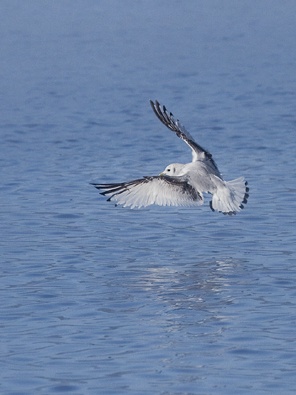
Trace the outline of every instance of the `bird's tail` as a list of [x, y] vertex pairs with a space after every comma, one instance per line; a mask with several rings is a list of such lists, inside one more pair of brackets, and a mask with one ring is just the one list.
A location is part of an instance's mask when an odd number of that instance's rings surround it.
[[249, 196], [249, 190], [248, 185], [244, 178], [241, 177], [234, 180], [226, 182], [226, 181], [220, 182], [216, 192], [213, 195], [211, 203], [210, 201], [210, 206], [213, 211], [218, 211], [224, 214], [232, 215], [235, 214], [244, 208], [244, 204], [246, 204]]

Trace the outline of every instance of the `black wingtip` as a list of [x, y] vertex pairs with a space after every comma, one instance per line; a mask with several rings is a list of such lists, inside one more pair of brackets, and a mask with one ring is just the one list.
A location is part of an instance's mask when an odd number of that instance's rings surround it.
[[150, 101], [150, 105], [154, 108], [158, 106], [160, 106], [160, 105], [159, 101], [155, 99], [154, 102], [151, 98], [149, 101]]

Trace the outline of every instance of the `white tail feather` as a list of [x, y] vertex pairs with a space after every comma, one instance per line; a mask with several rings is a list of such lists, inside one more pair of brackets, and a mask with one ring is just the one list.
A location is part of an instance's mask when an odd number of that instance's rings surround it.
[[230, 215], [235, 214], [243, 209], [246, 203], [249, 196], [248, 193], [249, 190], [247, 186], [247, 183], [243, 177], [241, 177], [234, 180], [226, 182], [219, 183], [217, 190], [213, 195], [212, 201], [210, 202], [210, 206], [213, 211], [218, 211]]

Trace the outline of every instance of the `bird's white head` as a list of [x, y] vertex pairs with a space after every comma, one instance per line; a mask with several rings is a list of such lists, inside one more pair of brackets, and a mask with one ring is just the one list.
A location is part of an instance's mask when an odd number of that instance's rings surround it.
[[184, 167], [184, 164], [176, 163], [175, 163], [167, 166], [164, 171], [160, 173], [160, 175], [177, 176], [181, 175], [182, 171]]

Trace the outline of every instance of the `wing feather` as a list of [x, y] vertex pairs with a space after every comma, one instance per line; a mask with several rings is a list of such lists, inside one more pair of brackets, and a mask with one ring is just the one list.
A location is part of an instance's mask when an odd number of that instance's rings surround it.
[[197, 143], [186, 129], [180, 122], [179, 120], [174, 118], [173, 114], [167, 110], [165, 106], [161, 106], [156, 99], [154, 103], [151, 99], [150, 102], [151, 106], [155, 114], [160, 121], [180, 138], [191, 148], [192, 152], [192, 161], [196, 161], [200, 160], [207, 161], [212, 166], [214, 170], [220, 174], [216, 164], [212, 157], [212, 155]]
[[150, 103], [153, 110], [158, 119], [167, 127], [172, 131], [176, 133], [176, 135], [180, 138], [192, 149], [192, 153], [196, 160], [200, 158], [204, 157], [205, 154], [211, 156], [211, 154], [209, 153], [198, 144], [194, 140], [190, 134], [180, 122], [178, 119], [175, 119], [172, 113], [167, 111], [166, 106], [161, 106], [157, 99], [154, 103], [151, 99]]
[[163, 206], [191, 206], [203, 204], [203, 196], [186, 180], [181, 177], [171, 177], [161, 175], [163, 176], [156, 176], [146, 177], [128, 182], [123, 183], [105, 184], [93, 184], [97, 189], [102, 190], [101, 195], [108, 196], [108, 201], [114, 201], [118, 204], [128, 207], [135, 208], [145, 207], [153, 204]]

